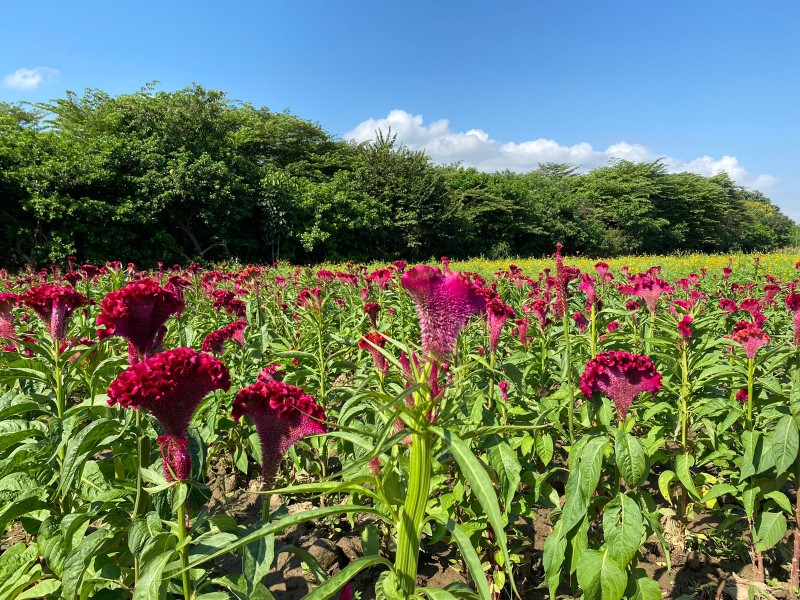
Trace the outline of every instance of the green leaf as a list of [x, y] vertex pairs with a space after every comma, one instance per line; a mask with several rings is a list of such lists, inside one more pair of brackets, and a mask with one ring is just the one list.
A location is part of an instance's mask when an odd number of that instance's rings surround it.
[[605, 437], [593, 437], [580, 446], [576, 444], [570, 459], [570, 471], [565, 490], [565, 502], [562, 512], [561, 522], [564, 524], [560, 534], [565, 535], [584, 519], [590, 502], [599, 482], [604, 454], [608, 441]]
[[488, 454], [489, 462], [501, 478], [502, 483], [505, 490], [505, 497], [504, 501], [506, 507], [510, 506], [520, 482], [522, 468], [515, 452], [507, 442], [500, 442], [489, 449]]
[[75, 478], [79, 476], [85, 462], [90, 457], [118, 438], [120, 425], [117, 421], [110, 419], [101, 419], [88, 424], [68, 441], [59, 488], [59, 492], [62, 498], [71, 490]]
[[164, 600], [166, 597], [166, 587], [167, 579], [163, 577], [163, 572], [166, 566], [176, 552], [172, 549], [168, 549], [144, 562], [138, 581], [133, 594], [133, 600]]
[[380, 538], [378, 528], [373, 524], [369, 524], [364, 529], [361, 536], [362, 548], [363, 555], [379, 555], [380, 549]]
[[534, 447], [537, 454], [545, 466], [549, 464], [553, 458], [554, 454], [554, 444], [552, 436], [548, 433], [542, 432], [536, 435], [534, 441]]
[[769, 499], [773, 501], [783, 510], [790, 515], [794, 514], [790, 501], [784, 493], [780, 491], [774, 490], [764, 495], [765, 500]]
[[244, 547], [243, 552], [243, 573], [247, 582], [247, 590], [248, 594], [253, 594], [255, 587], [269, 573], [274, 559], [274, 535], [270, 535], [255, 541]]
[[694, 483], [690, 470], [690, 468], [693, 464], [693, 458], [687, 453], [678, 455], [675, 459], [675, 470], [679, 480], [686, 490], [687, 490], [694, 501], [701, 501], [701, 496]]
[[435, 518], [440, 521], [451, 534], [459, 549], [462, 558], [469, 572], [481, 600], [491, 600], [491, 594], [481, 561], [469, 536], [460, 525], [451, 519], [447, 519], [437, 515]]
[[778, 422], [772, 433], [772, 439], [771, 450], [776, 469], [778, 476], [787, 471], [795, 462], [800, 444], [800, 436], [797, 426], [792, 415], [785, 415]]
[[757, 516], [754, 523], [754, 539], [756, 550], [760, 551], [764, 551], [776, 545], [782, 539], [786, 532], [787, 528], [786, 518], [782, 512], [761, 512]]
[[458, 464], [463, 475], [469, 483], [485, 514], [492, 528], [496, 543], [503, 555], [504, 563], [512, 589], [516, 594], [516, 588], [513, 578], [510, 556], [508, 550], [504, 525], [500, 511], [500, 505], [489, 475], [470, 449], [454, 432], [431, 426], [430, 430], [440, 437], [450, 449]]
[[661, 590], [657, 582], [649, 577], [642, 569], [634, 569], [632, 576], [629, 580], [628, 588], [625, 595], [632, 600], [661, 600]]
[[674, 471], [670, 470], [665, 470], [659, 475], [658, 482], [658, 487], [660, 492], [666, 501], [672, 506], [672, 501], [669, 486], [669, 484], [678, 479]]
[[552, 531], [545, 541], [544, 545], [543, 560], [543, 565], [545, 569], [545, 580], [547, 581], [550, 598], [556, 598], [556, 592], [561, 580], [561, 572], [565, 557], [567, 546], [567, 539], [562, 527], [563, 521], [559, 520], [554, 526]]
[[726, 494], [736, 494], [737, 490], [733, 485], [725, 483], [721, 483], [715, 485], [705, 493], [702, 499], [703, 503], [706, 503], [716, 499]]
[[62, 599], [67, 600], [74, 600], [77, 596], [83, 577], [88, 566], [89, 561], [99, 550], [107, 539], [113, 535], [110, 530], [104, 528], [95, 531], [84, 538], [67, 556], [65, 560], [62, 581]]
[[357, 574], [364, 569], [380, 564], [392, 569], [391, 563], [387, 560], [378, 556], [371, 556], [367, 557], [362, 557], [352, 562], [338, 573], [325, 581], [324, 583], [305, 596], [305, 600], [326, 600], [333, 597], [339, 590]]
[[603, 532], [609, 556], [620, 566], [625, 568], [635, 555], [641, 545], [644, 526], [642, 514], [637, 503], [631, 498], [624, 494], [620, 494], [605, 506], [603, 513]]
[[609, 555], [607, 551], [597, 550], [586, 550], [578, 563], [577, 574], [578, 583], [584, 593], [583, 600], [619, 600], [623, 597], [627, 584], [627, 577], [624, 571]]
[[618, 430], [615, 442], [615, 452], [617, 465], [622, 476], [628, 486], [635, 489], [639, 487], [644, 480], [648, 472], [646, 451], [638, 439], [623, 430]]
[[61, 587], [61, 582], [55, 579], [46, 579], [38, 583], [25, 591], [21, 595], [16, 596], [15, 600], [38, 600], [52, 594]]

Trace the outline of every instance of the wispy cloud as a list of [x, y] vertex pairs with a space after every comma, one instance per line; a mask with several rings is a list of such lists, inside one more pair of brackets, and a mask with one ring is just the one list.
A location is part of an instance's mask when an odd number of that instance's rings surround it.
[[506, 169], [520, 172], [535, 169], [540, 163], [549, 162], [571, 163], [587, 170], [605, 165], [612, 157], [634, 161], [650, 161], [662, 158], [669, 171], [676, 172], [689, 171], [708, 176], [725, 171], [738, 183], [768, 193], [776, 187], [778, 179], [768, 174], [754, 175], [749, 173], [735, 156], [718, 157], [704, 156], [688, 160], [658, 154], [643, 145], [622, 141], [603, 149], [596, 149], [586, 141], [568, 147], [553, 140], [543, 138], [515, 143], [492, 139], [488, 133], [480, 129], [471, 129], [465, 132], [451, 131], [448, 119], [441, 119], [425, 125], [423, 115], [415, 115], [403, 110], [392, 110], [385, 118], [365, 120], [343, 136], [347, 139], [365, 141], [374, 139], [377, 130], [396, 132], [398, 141], [415, 150], [424, 150], [435, 162], [448, 163], [459, 161], [465, 166], [474, 167], [482, 171], [501, 171]]
[[60, 74], [58, 70], [50, 67], [36, 67], [31, 69], [21, 68], [5, 76], [2, 81], [4, 87], [19, 91], [31, 91], [36, 89], [42, 84], [55, 78]]

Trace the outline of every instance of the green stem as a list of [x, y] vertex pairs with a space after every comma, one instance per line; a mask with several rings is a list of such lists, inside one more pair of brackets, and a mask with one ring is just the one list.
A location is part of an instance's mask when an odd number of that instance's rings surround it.
[[493, 409], [494, 403], [495, 372], [495, 354], [490, 352], [489, 362], [490, 366], [489, 382], [488, 397], [488, 407], [490, 411]]
[[55, 393], [57, 416], [61, 425], [62, 435], [62, 443], [60, 444], [59, 453], [60, 465], [63, 466], [65, 458], [66, 449], [63, 437], [64, 425], [63, 421], [66, 408], [66, 400], [64, 396], [63, 377], [63, 371], [61, 367], [61, 355], [58, 340], [55, 340], [54, 356], [55, 360], [54, 376], [55, 380]]
[[681, 356], [682, 384], [680, 399], [681, 421], [681, 441], [682, 449], [685, 453], [687, 449], [688, 415], [688, 397], [690, 388], [689, 383], [688, 354], [686, 346], [684, 341]]
[[753, 399], [754, 377], [755, 366], [754, 359], [748, 357], [748, 380], [747, 384], [748, 388], [747, 411], [747, 417], [748, 427], [751, 432], [754, 428], [752, 411]]
[[322, 311], [321, 308], [318, 318], [318, 353], [319, 375], [319, 401], [324, 407], [325, 389], [325, 364], [323, 342], [323, 330]]
[[141, 411], [137, 410], [135, 413], [135, 418], [137, 441], [137, 470], [136, 477], [137, 481], [135, 503], [133, 512], [134, 516], [142, 516], [146, 513], [147, 501], [142, 472], [148, 465], [146, 461], [149, 457], [149, 439], [146, 438], [142, 430], [142, 418]]
[[186, 513], [185, 502], [181, 502], [177, 509], [177, 526], [178, 538], [180, 547], [179, 551], [182, 569], [181, 573], [184, 596], [186, 600], [192, 599], [192, 588], [189, 567], [189, 551], [187, 538], [186, 523]]
[[565, 310], [562, 318], [563, 322], [563, 329], [565, 344], [565, 354], [564, 358], [565, 362], [564, 375], [564, 383], [568, 386], [569, 394], [568, 417], [568, 426], [570, 447], [574, 446], [574, 406], [575, 402], [574, 395], [574, 390], [572, 385], [571, 368], [571, 348], [569, 332], [569, 318], [568, 311]]
[[590, 318], [590, 359], [594, 359], [597, 353], [597, 318], [596, 307], [594, 302], [591, 307]]
[[411, 442], [408, 492], [398, 526], [398, 538], [395, 569], [403, 596], [407, 598], [414, 594], [416, 583], [421, 535], [429, 492], [432, 468], [432, 445], [429, 432], [424, 431], [411, 433]]

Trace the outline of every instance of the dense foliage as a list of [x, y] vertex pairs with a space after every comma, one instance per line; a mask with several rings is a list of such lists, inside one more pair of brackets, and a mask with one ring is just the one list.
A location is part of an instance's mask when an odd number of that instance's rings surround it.
[[546, 255], [558, 240], [570, 251], [596, 256], [638, 252], [762, 250], [786, 244], [792, 222], [760, 192], [736, 185], [725, 173], [710, 178], [690, 173], [667, 173], [664, 164], [617, 161], [583, 175], [570, 165], [544, 164], [531, 173], [484, 173], [454, 165], [438, 167], [425, 154], [398, 145], [391, 132], [378, 132], [375, 141], [358, 145], [337, 140], [316, 124], [288, 114], [231, 101], [224, 93], [196, 86], [175, 92], [155, 92], [149, 86], [137, 93], [113, 97], [97, 89], [36, 105], [0, 105], [0, 265], [43, 264], [74, 254], [82, 261], [106, 261], [122, 256], [141, 264], [235, 257], [245, 261], [391, 260], [398, 258]]

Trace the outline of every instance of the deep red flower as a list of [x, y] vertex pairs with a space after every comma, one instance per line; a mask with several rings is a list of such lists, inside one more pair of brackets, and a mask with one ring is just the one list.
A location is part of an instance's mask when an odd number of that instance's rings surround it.
[[163, 462], [163, 471], [167, 481], [184, 481], [190, 477], [191, 473], [191, 455], [189, 450], [188, 439], [185, 437], [177, 437], [165, 434], [160, 436], [156, 440], [159, 446]]
[[423, 265], [418, 265], [402, 274], [402, 286], [412, 296], [420, 322], [423, 350], [438, 359], [445, 359], [453, 353], [458, 335], [471, 316], [482, 312], [486, 305], [484, 298], [479, 294], [477, 286], [469, 282], [463, 274], [455, 272], [443, 275], [440, 269]]
[[75, 309], [88, 303], [88, 299], [73, 288], [68, 286], [56, 286], [48, 284], [42, 284], [28, 290], [20, 297], [23, 303], [33, 310], [41, 320], [47, 324], [51, 337], [55, 340], [60, 342], [64, 339], [65, 333], [66, 321]]
[[665, 293], [671, 293], [674, 289], [664, 280], [647, 274], [634, 276], [633, 281], [633, 294], [637, 295], [643, 299], [647, 305], [651, 313], [655, 313], [660, 296]]
[[743, 404], [746, 404], [749, 398], [748, 392], [747, 389], [740, 389], [736, 394], [736, 400]]
[[500, 390], [501, 396], [503, 400], [507, 400], [508, 398], [508, 385], [509, 385], [507, 381], [501, 381], [498, 383], [498, 387]]
[[770, 336], [755, 324], [745, 321], [740, 321], [735, 326], [731, 338], [742, 345], [746, 355], [750, 359], [754, 359], [759, 348], [764, 345], [770, 343]]
[[556, 293], [556, 301], [554, 306], [553, 313], [556, 318], [561, 318], [566, 314], [568, 301], [568, 286], [569, 282], [579, 277], [580, 271], [576, 268], [565, 265], [561, 251], [564, 245], [558, 242], [554, 256], [556, 264], [556, 277], [555, 281]]
[[377, 329], [377, 315], [381, 307], [379, 303], [375, 302], [367, 302], [364, 306], [364, 312], [368, 315], [373, 328], [373, 329]]
[[9, 292], [0, 293], [0, 339], [12, 340], [16, 338], [16, 333], [14, 325], [12, 311], [19, 301], [19, 295]]
[[587, 326], [590, 324], [589, 321], [580, 311], [576, 311], [572, 316], [573, 320], [578, 328], [578, 329], [581, 334], [585, 333]]
[[96, 324], [106, 327], [97, 331], [100, 340], [113, 336], [120, 336], [126, 339], [129, 345], [129, 361], [133, 363], [146, 359], [161, 347], [166, 330], [165, 324], [169, 317], [183, 310], [185, 303], [172, 292], [161, 287], [152, 279], [143, 279], [127, 285], [106, 295], [101, 302], [101, 311], [96, 320]]
[[190, 348], [175, 348], [155, 355], [142, 362], [131, 365], [112, 382], [108, 392], [108, 405], [118, 404], [126, 408], [145, 409], [156, 417], [166, 434], [176, 437], [186, 437], [188, 427], [195, 410], [205, 396], [217, 389], [228, 390], [231, 384], [229, 371], [221, 361], [208, 354], [200, 353]]
[[682, 339], [687, 340], [691, 337], [692, 333], [690, 326], [694, 319], [690, 315], [686, 314], [687, 315], [683, 315], [682, 320], [677, 324], [678, 332]]
[[215, 354], [222, 354], [224, 351], [224, 342], [228, 340], [233, 340], [243, 347], [244, 343], [243, 331], [248, 326], [248, 322], [243, 320], [238, 320], [208, 334], [204, 339], [201, 347], [204, 352], [211, 352]]
[[502, 328], [508, 319], [515, 316], [515, 310], [509, 305], [504, 303], [500, 297], [495, 294], [492, 298], [487, 301], [486, 307], [487, 319], [490, 331], [490, 350], [493, 354], [496, 352]]
[[367, 281], [375, 283], [380, 289], [385, 289], [394, 276], [392, 270], [388, 269], [376, 269], [375, 271], [371, 272], [367, 278]]
[[796, 346], [800, 346], [800, 292], [790, 294], [786, 297], [785, 304], [788, 310], [792, 312], [793, 318], [794, 329], [793, 344]]
[[378, 350], [385, 348], [386, 339], [380, 332], [374, 331], [365, 335], [359, 342], [359, 348], [368, 350], [371, 354], [377, 368], [384, 377], [388, 371], [389, 365], [385, 356]]
[[606, 327], [608, 332], [612, 333], [621, 327], [620, 322], [615, 320], [608, 323]]
[[254, 423], [261, 442], [262, 458], [262, 476], [265, 482], [272, 480], [283, 456], [290, 447], [300, 439], [309, 435], [326, 433], [327, 429], [324, 423], [325, 415], [323, 410], [312, 396], [308, 395], [300, 388], [272, 378], [267, 375], [251, 385], [239, 391], [234, 399], [232, 415], [237, 422], [242, 416], [248, 416]]
[[632, 403], [640, 393], [647, 392], [655, 394], [662, 388], [662, 376], [656, 369], [649, 357], [621, 351], [608, 351], [600, 353], [586, 364], [586, 368], [580, 379], [580, 391], [588, 398], [603, 392], [616, 406], [620, 420], [624, 420]]
[[529, 324], [529, 320], [527, 318], [515, 319], [515, 324], [517, 328], [517, 334], [520, 341], [525, 347], [528, 343], [529, 339], [527, 336], [527, 332]]
[[735, 301], [727, 298], [723, 298], [719, 300], [719, 305], [722, 310], [729, 314], [731, 314], [738, 311], [738, 307]]

